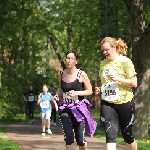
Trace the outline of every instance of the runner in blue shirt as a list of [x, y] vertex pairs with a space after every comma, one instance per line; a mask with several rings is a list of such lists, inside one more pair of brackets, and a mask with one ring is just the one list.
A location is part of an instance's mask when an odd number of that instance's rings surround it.
[[58, 106], [55, 100], [54, 101], [55, 97], [52, 96], [51, 93], [48, 92], [48, 88], [47, 85], [43, 85], [43, 93], [41, 93], [39, 94], [37, 103], [40, 104], [40, 110], [42, 122], [42, 132], [41, 136], [45, 136], [45, 123], [47, 128], [47, 133], [52, 134], [52, 131], [50, 129], [50, 121], [51, 113], [52, 109], [51, 104], [50, 102], [54, 102], [56, 109], [57, 112], [58, 110]]

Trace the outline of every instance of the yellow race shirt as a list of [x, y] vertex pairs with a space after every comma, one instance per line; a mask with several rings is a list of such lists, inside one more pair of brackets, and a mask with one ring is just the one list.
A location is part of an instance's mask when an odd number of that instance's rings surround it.
[[[117, 59], [117, 60], [112, 61], [108, 59], [103, 60], [100, 65], [100, 73], [99, 71], [100, 78], [102, 85], [111, 83], [115, 82], [109, 77], [109, 75], [115, 73], [113, 72], [117, 72], [120, 76], [121, 77], [125, 79], [129, 79], [135, 75], [136, 75], [136, 73], [134, 67], [134, 66], [131, 60], [125, 56], [120, 55]], [[119, 99], [113, 100], [108, 102], [112, 103], [119, 104], [125, 103], [132, 100], [133, 96], [133, 93], [131, 87], [126, 86], [119, 82], [117, 82], [118, 91], [119, 95]], [[103, 99], [101, 95], [102, 101]]]

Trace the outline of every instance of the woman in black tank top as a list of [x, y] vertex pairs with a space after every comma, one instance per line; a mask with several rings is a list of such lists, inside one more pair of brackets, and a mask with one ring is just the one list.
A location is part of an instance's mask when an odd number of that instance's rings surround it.
[[66, 54], [66, 65], [67, 69], [64, 70], [59, 73], [59, 87], [57, 93], [59, 97], [61, 97], [59, 110], [59, 114], [60, 124], [64, 134], [64, 140], [66, 143], [66, 150], [73, 150], [74, 148], [74, 133], [76, 141], [79, 146], [79, 150], [86, 150], [87, 146], [87, 143], [84, 136], [85, 128], [91, 137], [92, 137], [96, 129], [97, 123], [92, 118], [89, 111], [90, 107], [91, 106], [89, 102], [86, 98], [84, 97], [92, 94], [92, 87], [87, 75], [83, 70], [83, 68], [78, 69], [77, 64], [78, 54], [74, 51], [68, 51]]

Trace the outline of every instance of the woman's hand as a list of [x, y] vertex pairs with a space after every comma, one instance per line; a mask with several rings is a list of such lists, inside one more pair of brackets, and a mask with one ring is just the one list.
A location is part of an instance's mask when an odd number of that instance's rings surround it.
[[72, 90], [68, 92], [67, 95], [71, 97], [78, 95], [77, 91]]
[[38, 99], [37, 102], [37, 104], [40, 104], [41, 100], [42, 99]]
[[59, 96], [57, 95], [55, 95], [54, 98], [55, 101], [59, 101]]
[[96, 95], [100, 93], [101, 89], [101, 87], [95, 87], [95, 93]]
[[120, 76], [115, 70], [113, 73], [114, 74], [109, 74], [109, 77], [114, 81], [116, 81], [120, 82], [122, 78]]

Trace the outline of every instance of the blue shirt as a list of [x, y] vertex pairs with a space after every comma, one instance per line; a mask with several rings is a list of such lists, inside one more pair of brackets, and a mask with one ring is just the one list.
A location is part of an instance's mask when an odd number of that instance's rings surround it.
[[41, 93], [38, 95], [38, 99], [41, 99], [40, 106], [40, 112], [42, 113], [46, 113], [47, 110], [52, 110], [52, 108], [50, 102], [54, 100], [54, 97], [50, 94], [52, 93], [46, 92], [48, 93]]

